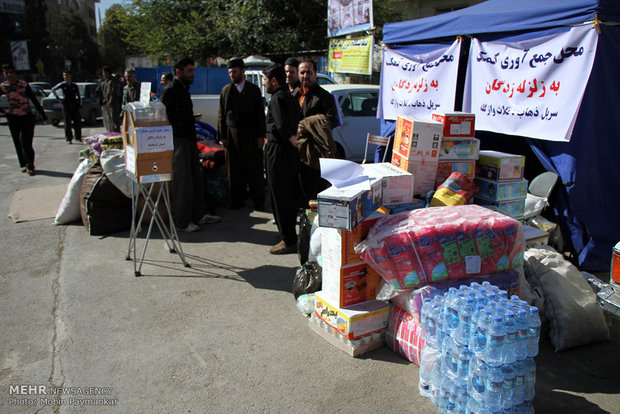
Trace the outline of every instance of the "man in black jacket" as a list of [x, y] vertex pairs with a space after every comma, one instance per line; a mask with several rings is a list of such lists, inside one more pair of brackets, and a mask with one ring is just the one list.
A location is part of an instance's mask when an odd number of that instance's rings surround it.
[[173, 141], [174, 147], [172, 163], [172, 184], [171, 193], [173, 218], [176, 226], [180, 231], [191, 232], [200, 230], [199, 224], [218, 222], [220, 217], [205, 214], [207, 207], [205, 196], [205, 187], [203, 174], [199, 162], [193, 107], [189, 91], [189, 87], [193, 82], [195, 74], [194, 69], [194, 61], [188, 57], [182, 57], [175, 63], [174, 68], [175, 79], [163, 90], [161, 100], [166, 107], [167, 116], [173, 130]]
[[296, 188], [299, 165], [299, 154], [297, 148], [297, 131], [299, 120], [299, 106], [287, 88], [285, 70], [280, 64], [274, 64], [263, 70], [263, 84], [267, 93], [271, 94], [267, 118], [267, 142], [264, 149], [266, 162], [267, 182], [273, 204], [272, 208], [282, 241], [269, 249], [270, 254], [284, 254], [296, 252], [297, 237], [295, 228], [297, 211], [296, 196]]
[[[58, 101], [62, 102], [64, 115], [65, 137], [68, 144], [71, 144], [73, 139], [72, 126], [75, 133], [75, 137], [76, 141], [81, 142], [81, 116], [82, 104], [80, 91], [78, 86], [72, 80], [72, 74], [67, 71], [63, 71], [63, 81], [52, 88], [51, 91]], [[63, 97], [59, 96], [57, 92], [58, 89], [62, 90]]]
[[[334, 97], [317, 83], [316, 74], [316, 65], [314, 61], [310, 59], [306, 59], [299, 63], [299, 76], [301, 84], [293, 93], [299, 104], [301, 113], [301, 119], [314, 115], [325, 115], [332, 129], [339, 125], [338, 112]], [[320, 177], [320, 170], [314, 169], [302, 163], [300, 166], [300, 180], [305, 199], [305, 205], [309, 200], [316, 199], [318, 193], [329, 187], [329, 182]], [[302, 132], [300, 125], [300, 132]]]
[[220, 140], [226, 149], [227, 168], [231, 195], [231, 209], [237, 209], [243, 207], [247, 196], [246, 187], [249, 187], [255, 210], [264, 210], [265, 195], [264, 189], [262, 148], [264, 144], [265, 132], [265, 116], [263, 99], [260, 88], [245, 79], [245, 66], [243, 60], [239, 58], [231, 58], [228, 64], [228, 71], [231, 82], [222, 89], [220, 96], [220, 104], [218, 116], [218, 131]]

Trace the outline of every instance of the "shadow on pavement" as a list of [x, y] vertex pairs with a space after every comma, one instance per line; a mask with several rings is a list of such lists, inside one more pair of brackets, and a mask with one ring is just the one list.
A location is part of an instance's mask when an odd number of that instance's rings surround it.
[[292, 292], [293, 281], [295, 276], [295, 268], [270, 265], [264, 265], [253, 269], [249, 269], [239, 272], [239, 276], [249, 283], [255, 288], [260, 289], [277, 290], [287, 292]]
[[35, 174], [53, 177], [71, 178], [73, 175], [72, 173], [68, 173], [55, 171], [43, 170], [37, 169]]

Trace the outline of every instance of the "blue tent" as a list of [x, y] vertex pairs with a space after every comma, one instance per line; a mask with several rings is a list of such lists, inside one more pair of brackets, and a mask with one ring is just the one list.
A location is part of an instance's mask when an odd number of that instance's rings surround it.
[[[569, 26], [597, 20], [600, 24], [600, 33], [595, 60], [570, 142], [555, 142], [483, 132], [479, 134], [483, 148], [505, 150], [516, 142], [529, 144], [528, 151], [535, 155], [545, 169], [558, 172], [562, 182], [555, 194], [554, 205], [565, 238], [569, 241], [582, 269], [596, 271], [609, 270], [612, 248], [620, 239], [620, 126], [615, 121], [620, 112], [620, 79], [615, 72], [620, 65], [620, 5], [619, 0], [490, 0], [458, 11], [417, 20], [385, 24], [383, 41], [390, 47], [412, 55], [423, 53], [437, 44], [452, 42], [457, 35], [475, 37], [483, 41], [501, 39], [509, 41], [517, 41], [569, 30]], [[382, 134], [387, 135], [394, 129], [393, 121], [382, 120]], [[457, 110], [462, 92], [457, 90]], [[460, 70], [459, 77], [464, 77], [465, 65]], [[464, 46], [462, 53], [468, 52]]]

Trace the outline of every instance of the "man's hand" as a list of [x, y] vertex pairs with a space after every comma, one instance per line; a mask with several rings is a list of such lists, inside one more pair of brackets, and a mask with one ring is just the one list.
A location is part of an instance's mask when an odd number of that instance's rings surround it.
[[219, 143], [225, 148], [227, 148], [227, 139], [220, 139]]
[[294, 135], [289, 138], [289, 142], [296, 148], [297, 148], [298, 138], [299, 138], [299, 134], [295, 135]]
[[258, 149], [261, 150], [263, 149], [265, 143], [265, 139], [263, 136], [262, 138], [258, 138]]
[[300, 123], [298, 126], [298, 135], [304, 133], [306, 131], [302, 124]]

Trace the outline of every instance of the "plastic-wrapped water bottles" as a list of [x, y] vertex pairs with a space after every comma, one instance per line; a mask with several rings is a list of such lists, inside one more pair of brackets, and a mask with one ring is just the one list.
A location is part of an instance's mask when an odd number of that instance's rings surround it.
[[522, 360], [527, 358], [528, 351], [527, 347], [528, 343], [528, 324], [527, 313], [524, 309], [520, 308], [517, 312], [516, 319], [516, 324], [517, 332], [515, 345], [514, 349], [515, 355], [515, 360]]
[[421, 310], [420, 314], [421, 336], [422, 339], [428, 342], [429, 338], [429, 315], [431, 311], [431, 297], [425, 297]]
[[474, 331], [470, 339], [470, 348], [476, 356], [481, 357], [482, 353], [486, 347], [488, 331], [493, 318], [492, 308], [486, 306], [478, 318], [478, 321], [474, 328]]
[[501, 308], [496, 307], [494, 313], [492, 321], [486, 337], [486, 345], [481, 356], [488, 365], [497, 366], [503, 362], [504, 342], [506, 334], [502, 315], [501, 314]]
[[513, 365], [515, 376], [513, 396], [514, 402], [512, 404], [518, 406], [524, 402], [525, 392], [525, 366], [523, 361], [516, 361]]
[[536, 364], [533, 358], [528, 358], [523, 362], [525, 370], [525, 384], [524, 399], [525, 403], [531, 403], [535, 396], [536, 369]]
[[528, 335], [527, 352], [527, 356], [531, 358], [535, 357], [538, 353], [538, 344], [540, 332], [540, 327], [541, 323], [537, 308], [532, 306], [529, 310], [528, 325]]
[[454, 338], [457, 343], [464, 345], [468, 344], [472, 329], [472, 316], [475, 310], [474, 305], [474, 296], [467, 296], [461, 303], [458, 309], [459, 319], [459, 323], [457, 328], [454, 334]]
[[505, 335], [502, 353], [502, 364], [509, 364], [515, 361], [515, 350], [517, 331], [516, 321], [516, 317], [515, 313], [511, 310], [507, 310], [504, 314], [504, 323]]
[[501, 367], [497, 366], [493, 367], [490, 367], [488, 380], [486, 386], [486, 391], [483, 404], [492, 412], [499, 412], [502, 408], [502, 396], [504, 377]]
[[421, 354], [420, 368], [419, 391], [422, 396], [430, 398], [432, 393], [431, 388], [432, 379], [435, 368], [440, 362], [440, 358], [441, 354], [439, 350], [429, 345], [427, 345], [422, 349]]
[[437, 362], [434, 364], [431, 379], [431, 399], [434, 404], [438, 406], [439, 398], [439, 390], [441, 383], [442, 378], [441, 371], [441, 365], [437, 359]]
[[445, 297], [444, 304], [444, 310], [443, 329], [444, 333], [448, 335], [452, 335], [457, 328], [459, 324], [458, 304], [459, 298], [457, 288], [451, 287]]
[[514, 403], [514, 388], [515, 374], [513, 369], [512, 364], [506, 364], [501, 366], [504, 378], [502, 393], [502, 404], [505, 411], [509, 410], [513, 407]]

